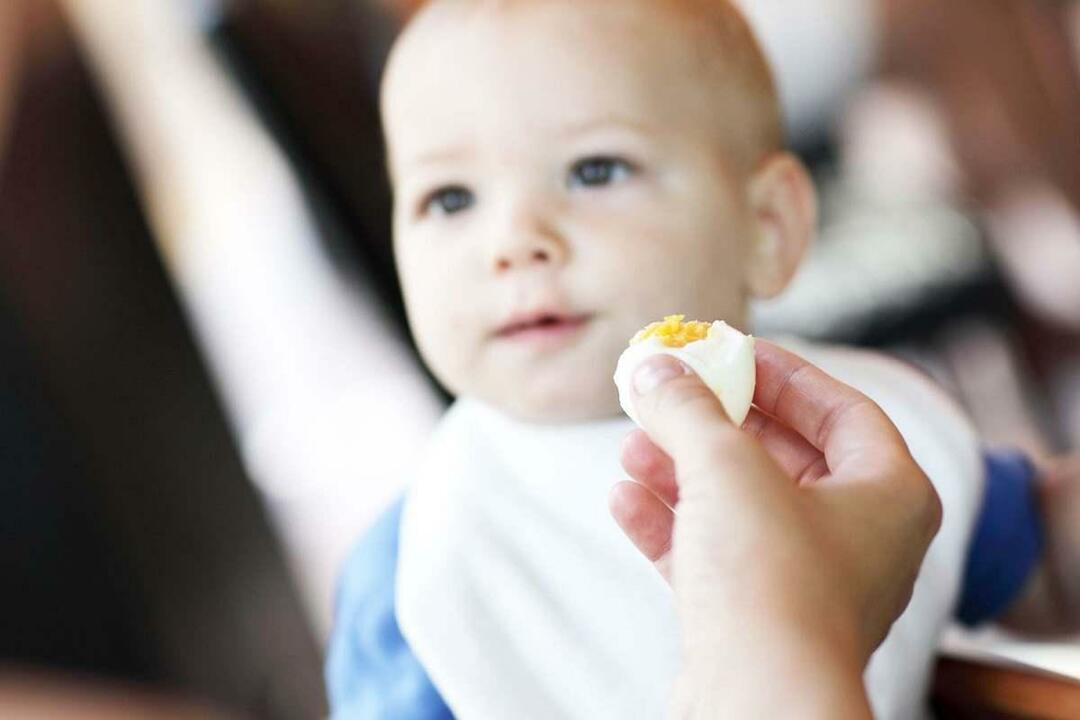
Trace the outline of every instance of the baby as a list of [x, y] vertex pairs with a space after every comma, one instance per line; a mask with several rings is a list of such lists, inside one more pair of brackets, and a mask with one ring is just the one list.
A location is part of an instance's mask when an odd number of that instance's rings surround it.
[[[429, 367], [459, 399], [443, 421], [405, 498], [363, 544], [339, 601], [339, 623], [328, 667], [334, 711], [342, 717], [583, 718], [663, 718], [678, 661], [677, 631], [669, 586], [618, 529], [607, 510], [606, 495], [619, 476], [618, 446], [632, 425], [621, 413], [611, 373], [629, 338], [647, 323], [675, 313], [745, 328], [748, 302], [780, 294], [795, 273], [816, 227], [815, 193], [802, 164], [782, 150], [782, 124], [774, 85], [760, 48], [739, 12], [725, 0], [436, 0], [421, 11], [396, 44], [385, 75], [382, 106], [395, 197], [395, 250], [412, 330]], [[941, 394], [915, 374], [887, 360], [854, 352], [800, 345], [799, 353], [877, 400], [896, 423], [941, 496], [947, 519], [928, 557], [911, 605], [871, 664], [866, 679], [880, 717], [919, 716], [937, 640], [953, 608], [983, 479], [978, 450], [967, 423]]]

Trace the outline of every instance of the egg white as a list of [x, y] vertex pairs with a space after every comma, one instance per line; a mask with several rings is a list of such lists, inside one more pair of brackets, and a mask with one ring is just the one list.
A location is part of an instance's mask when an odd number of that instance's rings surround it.
[[656, 336], [629, 346], [619, 358], [614, 377], [621, 407], [635, 423], [641, 425], [633, 404], [632, 379], [634, 372], [647, 358], [660, 354], [670, 355], [684, 363], [716, 394], [729, 418], [737, 425], [741, 425], [748, 415], [752, 402], [756, 381], [753, 337], [741, 333], [723, 322], [717, 321], [711, 326], [706, 338], [688, 344], [683, 347], [668, 347]]

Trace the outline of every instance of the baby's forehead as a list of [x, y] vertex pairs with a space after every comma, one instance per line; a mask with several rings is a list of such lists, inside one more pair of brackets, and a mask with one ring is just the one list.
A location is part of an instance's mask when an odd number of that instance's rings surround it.
[[[758, 52], [753, 38], [728, 0], [436, 0], [426, 3], [395, 44], [384, 80], [384, 92], [406, 82], [416, 82], [423, 73], [436, 75], [449, 86], [472, 79], [460, 73], [482, 71], [513, 73], [527, 53], [549, 61], [548, 73], [587, 74], [591, 69], [580, 62], [560, 62], [570, 55], [589, 56], [594, 60], [611, 60], [643, 66], [683, 70], [683, 74], [668, 81], [687, 83], [715, 82], [718, 75], [705, 73], [710, 69], [729, 76], [746, 75]], [[493, 65], [477, 68], [460, 63], [462, 53], [472, 54], [483, 50]], [[753, 78], [760, 85], [769, 85], [768, 71]], [[641, 81], [651, 79], [642, 72]]]
[[744, 115], [746, 123], [769, 127], [771, 118], [760, 121], [750, 115], [771, 114], [775, 99], [770, 75], [754, 39], [737, 12], [724, 0], [434, 0], [416, 17], [394, 47], [383, 83], [383, 114], [391, 146], [396, 125], [416, 125], [417, 115], [449, 111], [455, 103], [491, 106], [495, 102], [502, 113], [525, 112], [533, 99], [569, 106], [588, 105], [594, 110], [631, 104], [648, 116], [680, 114], [712, 117], [731, 122], [734, 115]]
[[[550, 60], [575, 52], [580, 55], [615, 56], [651, 55], [651, 61], [668, 63], [685, 58], [685, 42], [674, 41], [676, 36], [689, 34], [690, 26], [674, 29], [671, 22], [680, 17], [669, 10], [677, 0], [435, 0], [426, 5], [398, 40], [391, 55], [385, 83], [391, 85], [400, 77], [412, 78], [424, 70], [441, 70], [453, 81], [452, 71], [461, 67], [461, 53], [485, 52], [492, 60], [502, 60], [508, 65], [483, 69], [512, 71], [516, 63], [538, 50]], [[587, 67], [571, 68], [553, 61], [551, 71], [574, 69], [587, 72]], [[435, 65], [422, 61], [437, 56]]]

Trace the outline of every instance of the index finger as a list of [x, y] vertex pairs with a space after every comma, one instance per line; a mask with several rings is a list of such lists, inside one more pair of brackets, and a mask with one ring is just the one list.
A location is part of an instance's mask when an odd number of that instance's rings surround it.
[[881, 457], [882, 451], [891, 447], [906, 451], [906, 445], [898, 430], [876, 403], [859, 391], [833, 378], [804, 359], [770, 342], [758, 339], [755, 344], [757, 375], [754, 403], [758, 408], [789, 426], [824, 454], [831, 470], [837, 471], [842, 463]]

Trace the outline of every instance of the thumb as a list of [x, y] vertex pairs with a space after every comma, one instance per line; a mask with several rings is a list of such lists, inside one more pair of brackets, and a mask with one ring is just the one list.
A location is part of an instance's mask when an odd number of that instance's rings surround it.
[[772, 476], [773, 462], [760, 446], [731, 422], [714, 392], [687, 366], [669, 355], [655, 355], [644, 361], [633, 374], [633, 400], [639, 423], [654, 443], [673, 459], [681, 494], [699, 489], [692, 486], [699, 481], [713, 483], [720, 477], [760, 482], [763, 476]]

